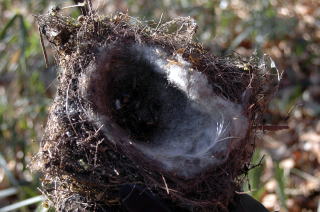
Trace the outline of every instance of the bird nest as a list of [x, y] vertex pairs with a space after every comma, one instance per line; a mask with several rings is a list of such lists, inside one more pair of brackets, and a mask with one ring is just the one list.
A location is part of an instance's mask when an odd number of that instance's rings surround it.
[[228, 205], [232, 202], [235, 191], [239, 190], [243, 175], [247, 172], [254, 147], [254, 133], [264, 109], [275, 89], [280, 76], [267, 58], [261, 61], [256, 58], [242, 59], [236, 56], [224, 58], [213, 56], [198, 43], [192, 40], [197, 27], [193, 19], [180, 17], [166, 23], [160, 23], [150, 26], [137, 19], [121, 13], [111, 17], [102, 17], [97, 15], [81, 16], [76, 20], [51, 11], [51, 13], [36, 17], [41, 33], [50, 43], [60, 70], [58, 78], [59, 83], [54, 101], [49, 110], [49, 116], [39, 152], [34, 158], [32, 168], [43, 173], [41, 191], [46, 195], [48, 203], [59, 211], [71, 211], [76, 208], [89, 211], [103, 211], [107, 208], [117, 211], [124, 211], [119, 196], [119, 188], [124, 185], [137, 185], [142, 186], [165, 202], [172, 211], [184, 210], [189, 211], [215, 211], [228, 210]]

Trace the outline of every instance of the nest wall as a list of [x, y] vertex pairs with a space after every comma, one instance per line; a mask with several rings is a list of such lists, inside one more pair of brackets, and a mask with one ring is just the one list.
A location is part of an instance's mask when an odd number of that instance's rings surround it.
[[119, 187], [127, 184], [142, 185], [159, 197], [174, 211], [227, 211], [235, 191], [239, 190], [243, 175], [248, 169], [254, 146], [254, 132], [265, 107], [275, 90], [279, 77], [272, 67], [268, 67], [269, 63], [252, 58], [247, 60], [233, 57], [220, 58], [212, 55], [199, 44], [192, 40], [197, 26], [191, 18], [178, 18], [163, 24], [157, 24], [154, 28], [146, 25], [137, 19], [124, 14], [119, 14], [113, 17], [102, 17], [98, 15], [82, 16], [76, 20], [56, 13], [36, 16], [42, 35], [46, 37], [54, 50], [57, 63], [60, 68], [57, 93], [53, 103], [49, 110], [49, 116], [40, 149], [33, 162], [33, 168], [40, 171], [43, 175], [41, 191], [47, 196], [49, 204], [59, 211], [71, 211], [77, 208], [84, 211], [106, 211], [106, 208], [116, 211], [123, 211], [119, 197]]

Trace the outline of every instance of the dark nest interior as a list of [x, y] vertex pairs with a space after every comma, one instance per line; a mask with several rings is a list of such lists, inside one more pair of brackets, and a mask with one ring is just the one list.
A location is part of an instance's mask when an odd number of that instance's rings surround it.
[[121, 186], [134, 185], [143, 187], [153, 195], [158, 196], [173, 211], [227, 211], [236, 191], [241, 191], [241, 184], [250, 164], [251, 155], [254, 150], [254, 133], [266, 106], [277, 86], [280, 76], [269, 59], [229, 57], [223, 58], [213, 56], [198, 43], [192, 40], [197, 27], [192, 19], [180, 17], [166, 23], [158, 23], [151, 26], [125, 14], [118, 14], [112, 17], [102, 17], [96, 14], [82, 16], [75, 20], [55, 12], [43, 15], [36, 16], [42, 36], [48, 40], [54, 50], [56, 61], [60, 69], [58, 79], [59, 83], [56, 96], [49, 110], [49, 116], [39, 152], [34, 158], [32, 168], [42, 173], [42, 185], [41, 190], [46, 197], [49, 205], [59, 211], [72, 211], [77, 208], [84, 211], [124, 211], [119, 194]]

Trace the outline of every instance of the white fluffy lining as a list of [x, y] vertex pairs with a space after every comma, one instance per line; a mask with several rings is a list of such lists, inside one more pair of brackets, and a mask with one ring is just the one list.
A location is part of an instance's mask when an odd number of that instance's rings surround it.
[[[144, 48], [144, 56], [154, 63], [157, 71], [166, 77], [171, 86], [178, 88], [187, 98], [179, 98], [171, 90], [161, 92], [158, 98], [164, 102], [161, 110], [160, 127], [155, 133], [152, 138], [152, 142], [137, 142], [133, 144], [139, 149], [153, 159], [158, 161], [169, 171], [173, 171], [179, 176], [187, 178], [191, 178], [200, 173], [210, 166], [215, 166], [224, 162], [233, 148], [237, 146], [237, 142], [245, 137], [248, 129], [248, 120], [243, 114], [243, 110], [241, 105], [235, 103], [217, 96], [212, 90], [205, 75], [192, 69], [189, 63], [183, 59], [181, 55], [176, 55], [170, 60], [164, 59], [164, 53], [158, 49]], [[167, 99], [176, 99], [171, 101]]]

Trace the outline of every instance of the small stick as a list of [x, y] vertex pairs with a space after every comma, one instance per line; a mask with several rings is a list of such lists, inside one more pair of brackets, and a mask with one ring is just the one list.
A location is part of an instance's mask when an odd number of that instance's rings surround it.
[[48, 68], [48, 59], [46, 51], [44, 44], [44, 43], [41, 30], [40, 31], [40, 26], [38, 26], [39, 36], [40, 34], [40, 40], [42, 51], [45, 61], [46, 68]]
[[289, 126], [284, 125], [286, 126], [284, 126], [270, 125], [264, 125], [260, 126], [254, 126], [254, 128], [261, 130], [272, 131], [276, 131], [289, 129]]
[[155, 29], [155, 32], [157, 32], [160, 25], [162, 21], [163, 16], [163, 12], [162, 11], [160, 18], [160, 19]]
[[78, 7], [83, 7], [87, 4], [84, 2], [80, 2], [82, 3], [77, 3], [76, 5], [72, 5], [61, 8], [62, 9], [66, 9]]
[[[100, 139], [96, 145], [95, 149], [94, 162], [94, 168], [96, 168], [97, 162], [98, 147], [104, 140], [104, 137], [101, 141]], [[116, 171], [115, 168], [114, 170]], [[117, 175], [119, 175], [118, 173]]]
[[162, 174], [162, 178], [164, 182], [167, 194], [169, 194], [169, 189], [167, 185], [166, 181], [163, 175]]
[[240, 191], [235, 191], [236, 194], [250, 194], [251, 191], [255, 191], [253, 190], [248, 190], [250, 191], [238, 192]]
[[93, 14], [92, 5], [92, 1], [90, 0], [85, 0], [85, 1], [87, 4], [88, 9], [89, 13], [89, 15], [92, 15]]

